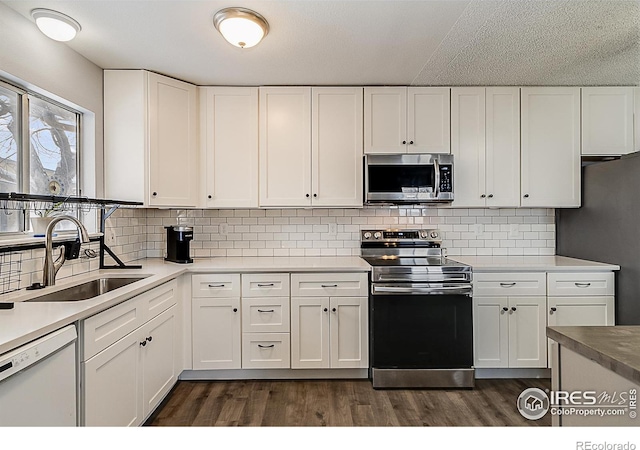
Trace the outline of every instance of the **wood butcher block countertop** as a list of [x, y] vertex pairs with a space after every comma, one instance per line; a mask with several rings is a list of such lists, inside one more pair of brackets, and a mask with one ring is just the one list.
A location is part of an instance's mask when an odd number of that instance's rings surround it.
[[547, 328], [547, 336], [561, 345], [579, 354], [596, 362], [607, 369], [635, 383], [640, 385], [640, 326], [559, 326]]

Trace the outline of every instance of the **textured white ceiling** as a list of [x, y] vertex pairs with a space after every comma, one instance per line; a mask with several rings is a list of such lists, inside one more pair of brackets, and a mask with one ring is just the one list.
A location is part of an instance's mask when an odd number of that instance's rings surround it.
[[[3, 0], [30, 21], [30, 10], [37, 7], [51, 8], [69, 15], [82, 23], [83, 30], [69, 46], [103, 68], [144, 68], [202, 85], [640, 85], [640, 1], [536, 0], [248, 0], [238, 2], [191, 0]], [[270, 23], [270, 33], [261, 44], [251, 49], [238, 49], [225, 42], [212, 25], [212, 17], [218, 9], [233, 5], [247, 7], [260, 12]]]

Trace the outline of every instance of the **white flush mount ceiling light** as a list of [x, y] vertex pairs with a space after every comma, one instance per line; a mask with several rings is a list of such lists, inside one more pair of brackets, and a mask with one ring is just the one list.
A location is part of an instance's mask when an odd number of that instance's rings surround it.
[[61, 13], [53, 10], [39, 8], [31, 11], [31, 14], [41, 32], [53, 40], [64, 42], [72, 40], [81, 29], [80, 24], [72, 18]]
[[259, 14], [249, 9], [237, 7], [232, 7], [220, 10], [214, 16], [213, 21], [216, 28], [228, 42], [235, 46], [242, 48], [249, 48], [256, 45], [268, 34], [269, 26], [265, 18]]

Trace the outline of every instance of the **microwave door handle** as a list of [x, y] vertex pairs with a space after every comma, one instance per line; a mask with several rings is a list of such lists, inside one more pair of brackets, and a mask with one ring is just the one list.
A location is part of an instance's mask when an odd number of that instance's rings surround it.
[[434, 188], [434, 192], [435, 198], [438, 198], [439, 194], [440, 184], [440, 170], [439, 163], [437, 158], [434, 158], [434, 165], [435, 179], [434, 184], [435, 184]]

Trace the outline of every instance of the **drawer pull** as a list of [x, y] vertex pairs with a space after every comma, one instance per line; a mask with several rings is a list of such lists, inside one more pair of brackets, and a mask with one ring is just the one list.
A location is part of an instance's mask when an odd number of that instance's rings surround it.
[[221, 288], [225, 287], [225, 284], [220, 284], [216, 285], [210, 284], [207, 286], [210, 288]]
[[582, 283], [578, 282], [574, 282], [575, 286], [581, 288], [586, 288], [590, 286], [591, 284], [590, 282]]
[[507, 307], [503, 307], [502, 309], [502, 313], [504, 313], [508, 311], [510, 309]]
[[323, 288], [338, 287], [338, 285], [336, 284], [322, 284], [321, 287]]
[[257, 286], [260, 287], [272, 287], [276, 285], [273, 283], [263, 283], [265, 284], [258, 283]]
[[271, 348], [275, 347], [275, 344], [265, 345], [258, 344], [258, 347], [261, 348]]
[[516, 285], [516, 282], [507, 283], [501, 282], [500, 281], [500, 286], [503, 287], [512, 287]]
[[269, 310], [262, 310], [258, 309], [257, 311], [261, 313], [271, 313], [276, 312], [273, 309]]
[[551, 307], [550, 310], [550, 314], [552, 314], [557, 311], [557, 308], [555, 307]]

